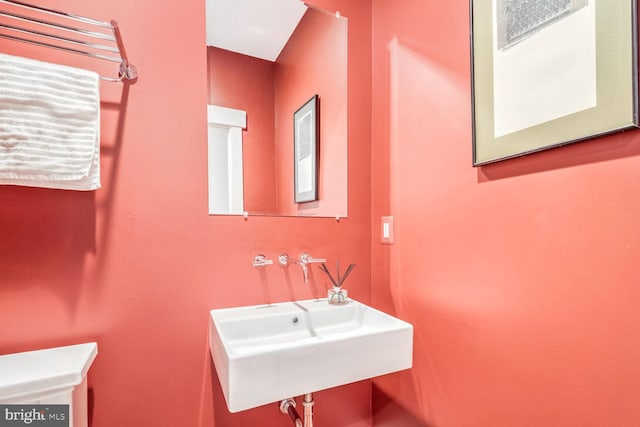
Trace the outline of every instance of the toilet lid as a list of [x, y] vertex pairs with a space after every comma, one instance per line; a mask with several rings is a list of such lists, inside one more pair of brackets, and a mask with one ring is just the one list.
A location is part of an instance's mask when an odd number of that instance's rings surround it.
[[18, 397], [55, 390], [68, 387], [73, 387], [81, 383], [97, 354], [97, 342], [88, 343], [10, 354], [0, 356], [0, 402]]

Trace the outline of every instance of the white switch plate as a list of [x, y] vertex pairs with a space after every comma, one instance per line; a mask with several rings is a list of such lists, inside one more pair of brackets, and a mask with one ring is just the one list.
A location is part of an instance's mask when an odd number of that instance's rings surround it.
[[381, 216], [381, 242], [384, 244], [394, 244], [394, 216]]

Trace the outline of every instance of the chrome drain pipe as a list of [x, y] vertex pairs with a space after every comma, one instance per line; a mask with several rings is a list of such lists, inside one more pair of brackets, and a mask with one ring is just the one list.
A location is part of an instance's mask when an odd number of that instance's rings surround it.
[[[282, 413], [288, 415], [294, 423], [295, 427], [303, 427], [303, 422], [295, 408], [296, 406], [295, 400], [291, 398], [282, 400], [279, 404], [279, 408]], [[305, 410], [306, 413], [306, 407]]]
[[312, 410], [314, 403], [312, 393], [308, 393], [304, 395], [303, 403], [304, 411], [304, 427], [313, 427], [313, 410]]

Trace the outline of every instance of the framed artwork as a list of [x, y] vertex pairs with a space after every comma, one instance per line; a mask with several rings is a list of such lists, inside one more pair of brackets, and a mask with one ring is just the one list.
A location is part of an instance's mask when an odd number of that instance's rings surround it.
[[473, 140], [473, 165], [477, 166], [531, 153], [638, 126], [637, 43], [637, 17], [636, 0], [470, 0], [471, 28]]
[[317, 184], [318, 180], [319, 117], [319, 95], [315, 95], [302, 105], [294, 114], [294, 203], [300, 203], [314, 201], [318, 198]]

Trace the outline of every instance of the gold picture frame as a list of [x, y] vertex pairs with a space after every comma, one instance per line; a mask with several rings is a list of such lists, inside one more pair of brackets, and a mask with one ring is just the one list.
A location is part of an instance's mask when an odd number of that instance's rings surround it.
[[479, 166], [638, 126], [637, 5], [636, 0], [476, 0], [470, 0], [472, 85], [473, 165]]

